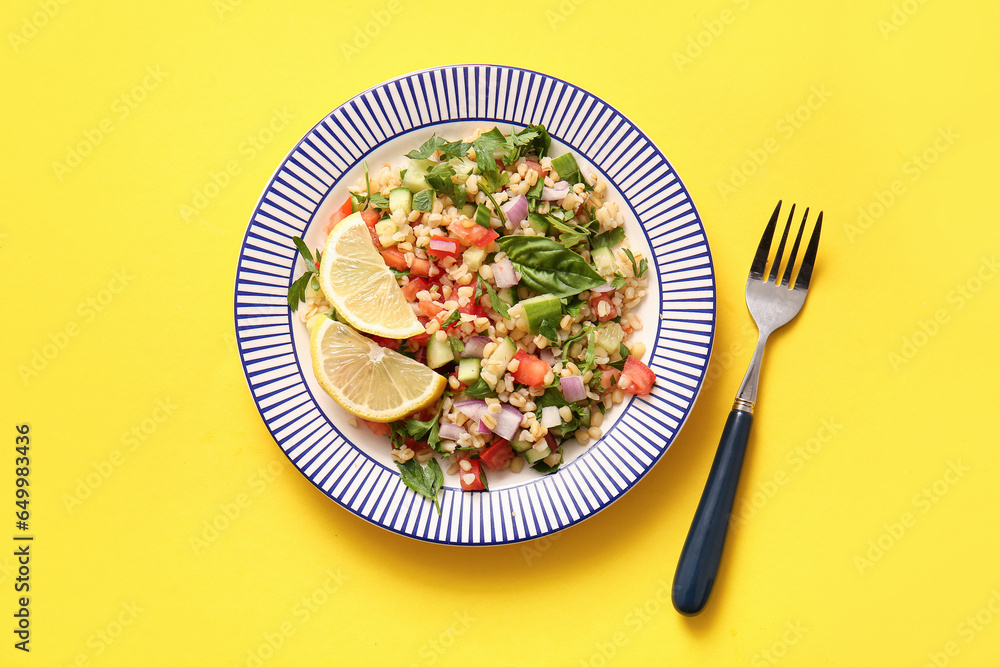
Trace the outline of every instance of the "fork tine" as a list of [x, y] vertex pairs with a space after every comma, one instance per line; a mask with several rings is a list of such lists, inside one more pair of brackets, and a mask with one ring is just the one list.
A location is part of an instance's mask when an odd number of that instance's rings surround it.
[[820, 212], [807, 246], [800, 270], [795, 283], [794, 288], [804, 290], [808, 289], [809, 284], [814, 265], [818, 247], [823, 217], [823, 212]]
[[750, 269], [750, 276], [755, 279], [759, 280], [763, 279], [770, 247], [782, 202], [780, 200], [775, 208], [765, 229], [760, 241]]
[[779, 285], [791, 286], [791, 277], [795, 261], [803, 233], [806, 220], [810, 210], [806, 208], [792, 248], [791, 254], [781, 281]]
[[778, 284], [777, 280], [782, 257], [789, 231], [791, 222], [793, 218], [795, 209], [795, 204], [793, 204], [790, 211], [772, 266], [768, 281]]

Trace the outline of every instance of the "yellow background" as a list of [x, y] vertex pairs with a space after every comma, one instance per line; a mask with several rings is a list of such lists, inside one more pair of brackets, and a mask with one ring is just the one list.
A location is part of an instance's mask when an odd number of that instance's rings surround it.
[[[188, 1], [141, 3], [11, 0], [3, 4], [0, 247], [2, 397], [0, 421], [0, 663], [50, 665], [396, 665], [533, 664], [556, 665], [987, 665], [1000, 657], [1000, 549], [997, 421], [998, 227], [996, 179], [1000, 11], [995, 2], [716, 0], [688, 3], [602, 3], [594, 0], [524, 3]], [[236, 354], [232, 315], [235, 262], [249, 215], [271, 172], [303, 133], [338, 104], [385, 79], [420, 68], [460, 62], [500, 63], [539, 70], [579, 85], [622, 110], [663, 149], [691, 192], [709, 233], [718, 279], [718, 327], [710, 376], [688, 423], [666, 456], [640, 484], [610, 509], [549, 539], [498, 548], [453, 548], [420, 543], [369, 525], [328, 500], [287, 463], [255, 412]], [[729, 541], [714, 595], [700, 617], [682, 618], [668, 604], [674, 568], [755, 335], [742, 298], [745, 274], [763, 224], [778, 198], [824, 210], [826, 223], [809, 302], [797, 320], [771, 340], [737, 508], [742, 520]], [[14, 437], [21, 422], [31, 427], [31, 653], [14, 650]], [[71, 167], [67, 153], [82, 145], [87, 154]]]

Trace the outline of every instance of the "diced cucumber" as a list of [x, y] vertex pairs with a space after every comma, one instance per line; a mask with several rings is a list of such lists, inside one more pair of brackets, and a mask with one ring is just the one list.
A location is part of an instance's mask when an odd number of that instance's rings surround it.
[[512, 306], [518, 302], [516, 291], [509, 287], [497, 290], [497, 294], [501, 300], [505, 302], [508, 306]]
[[433, 161], [422, 159], [410, 159], [409, 163], [402, 181], [401, 185], [412, 193], [414, 193], [431, 188], [427, 182], [426, 177], [429, 170], [435, 163]]
[[390, 191], [389, 198], [389, 210], [393, 213], [400, 209], [406, 217], [412, 212], [412, 194], [410, 190], [406, 188], [396, 188]]
[[506, 368], [517, 352], [517, 347], [509, 337], [505, 337], [496, 347], [483, 367], [491, 369], [498, 377], [502, 375]]
[[492, 215], [492, 211], [484, 205], [478, 205], [477, 208], [474, 219], [477, 224], [488, 229], [490, 228], [490, 220]]
[[449, 164], [453, 166], [457, 175], [461, 176], [463, 179], [467, 179], [469, 175], [473, 174], [477, 167], [477, 162], [471, 160], [467, 158], [454, 158], [449, 161]]
[[470, 203], [468, 203], [460, 208], [461, 213], [466, 217], [470, 218], [474, 218], [476, 214], [477, 210], [477, 205]]
[[447, 339], [443, 340], [439, 340], [436, 336], [431, 336], [427, 345], [427, 365], [434, 370], [454, 360], [454, 354], [451, 346]]
[[468, 358], [459, 360], [457, 376], [458, 381], [470, 386], [480, 378], [481, 364], [481, 360], [477, 358]]
[[624, 339], [625, 333], [621, 325], [616, 322], [610, 321], [604, 323], [595, 330], [596, 340], [596, 344], [609, 352], [617, 350]]
[[562, 451], [555, 451], [548, 456], [543, 459], [544, 464], [550, 467], [554, 467], [558, 465], [562, 462]]
[[470, 271], [477, 272], [483, 264], [487, 254], [485, 249], [475, 246], [471, 246], [463, 252], [463, 261], [468, 267]]
[[537, 234], [542, 235], [547, 234], [549, 227], [549, 223], [545, 216], [535, 213], [529, 213], [528, 218], [529, 225], [532, 227]]
[[533, 448], [533, 443], [528, 442], [520, 440], [514, 440], [509, 443], [514, 451], [517, 453], [524, 453], [529, 450]]
[[598, 273], [605, 278], [609, 278], [613, 276], [615, 272], [615, 258], [610, 248], [606, 246], [593, 248], [591, 252], [591, 258]]
[[530, 464], [533, 464], [552, 454], [551, 450], [547, 445], [541, 452], [533, 447], [528, 450], [524, 453], [525, 460]]
[[562, 305], [559, 298], [550, 294], [544, 294], [525, 299], [520, 302], [527, 320], [529, 333], [537, 334], [543, 321], [550, 320], [558, 325], [562, 315]]

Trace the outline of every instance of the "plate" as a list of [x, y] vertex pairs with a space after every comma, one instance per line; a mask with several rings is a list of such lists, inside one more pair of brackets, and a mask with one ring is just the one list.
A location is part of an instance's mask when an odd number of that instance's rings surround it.
[[[715, 277], [707, 238], [693, 201], [668, 160], [643, 132], [612, 106], [573, 84], [537, 72], [494, 65], [458, 65], [419, 71], [380, 84], [350, 99], [316, 124], [279, 164], [253, 210], [238, 258], [234, 306], [239, 355], [251, 394], [265, 425], [294, 466], [322, 492], [354, 514], [390, 531], [437, 544], [484, 545], [512, 543], [541, 537], [574, 525], [610, 505], [639, 481], [663, 455], [687, 419], [705, 376], [715, 332]], [[348, 424], [348, 416], [324, 393], [313, 376], [305, 326], [287, 308], [286, 295], [291, 283], [303, 270], [291, 237], [302, 236], [311, 248], [322, 246], [322, 228], [332, 211], [347, 198], [347, 187], [362, 179], [364, 165], [402, 164], [404, 154], [436, 133], [450, 140], [466, 137], [475, 127], [517, 129], [529, 124], [544, 124], [552, 137], [551, 153], [574, 152], [584, 171], [597, 170], [625, 215], [629, 242], [648, 258], [653, 279], [638, 313], [645, 325], [633, 335], [648, 345], [644, 359], [658, 376], [651, 395], [633, 398], [607, 413], [601, 439], [587, 446], [566, 446], [566, 463], [547, 477], [526, 469], [520, 473], [490, 474], [490, 493], [461, 491], [455, 478], [446, 479], [439, 516], [432, 503], [403, 486], [385, 440]]]

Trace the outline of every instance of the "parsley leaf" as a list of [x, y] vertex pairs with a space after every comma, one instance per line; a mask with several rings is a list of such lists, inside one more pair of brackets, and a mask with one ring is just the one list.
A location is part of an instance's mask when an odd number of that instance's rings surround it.
[[380, 209], [389, 209], [389, 201], [387, 197], [378, 192], [375, 192], [370, 195], [369, 202], [372, 207]]
[[451, 347], [453, 353], [456, 359], [460, 358], [465, 349], [465, 345], [462, 340], [458, 338], [453, 336], [449, 336], [448, 341]]
[[407, 487], [433, 501], [440, 516], [441, 510], [438, 498], [438, 494], [443, 484], [443, 474], [436, 459], [431, 458], [425, 467], [413, 458], [403, 463], [397, 463], [401, 476], [401, 480]]
[[623, 248], [624, 251], [631, 263], [636, 277], [641, 278], [648, 268], [648, 263], [645, 258], [641, 259], [637, 266], [634, 254], [627, 248]]
[[446, 328], [459, 321], [461, 317], [461, 312], [456, 308], [447, 318], [444, 322], [441, 323], [440, 328]]
[[412, 206], [413, 210], [424, 212], [428, 212], [432, 210], [433, 203], [435, 196], [435, 191], [432, 189], [425, 189], [427, 190], [422, 190], [413, 195]]
[[427, 159], [434, 155], [435, 151], [440, 151], [445, 155], [452, 157], [464, 157], [472, 145], [461, 141], [449, 142], [435, 134], [417, 149], [406, 153], [405, 156], [412, 159]]
[[592, 250], [603, 246], [612, 247], [622, 242], [625, 237], [625, 232], [623, 227], [617, 227], [597, 235], [596, 234], [591, 243]]
[[481, 277], [479, 277], [479, 281], [487, 291], [492, 308], [505, 320], [510, 318], [507, 303], [501, 299], [492, 286]]
[[625, 278], [620, 273], [616, 273], [614, 277], [610, 282], [611, 287], [614, 289], [619, 289], [625, 286], [626, 282]]
[[476, 399], [481, 398], [492, 398], [496, 397], [496, 393], [481, 376], [478, 380], [464, 390], [463, 392], [467, 397]]
[[321, 252], [317, 250], [315, 256], [310, 252], [301, 237], [293, 237], [292, 239], [294, 244], [304, 259], [306, 264], [306, 272], [290, 285], [287, 296], [287, 302], [291, 310], [295, 310], [301, 302], [305, 302], [305, 291], [310, 281], [315, 276], [319, 277], [319, 270], [315, 264], [321, 260]]
[[608, 366], [615, 368], [618, 370], [623, 370], [625, 362], [630, 353], [629, 349], [623, 344], [625, 343], [620, 343], [619, 352], [621, 359], [617, 361], [611, 362], [608, 363]]

